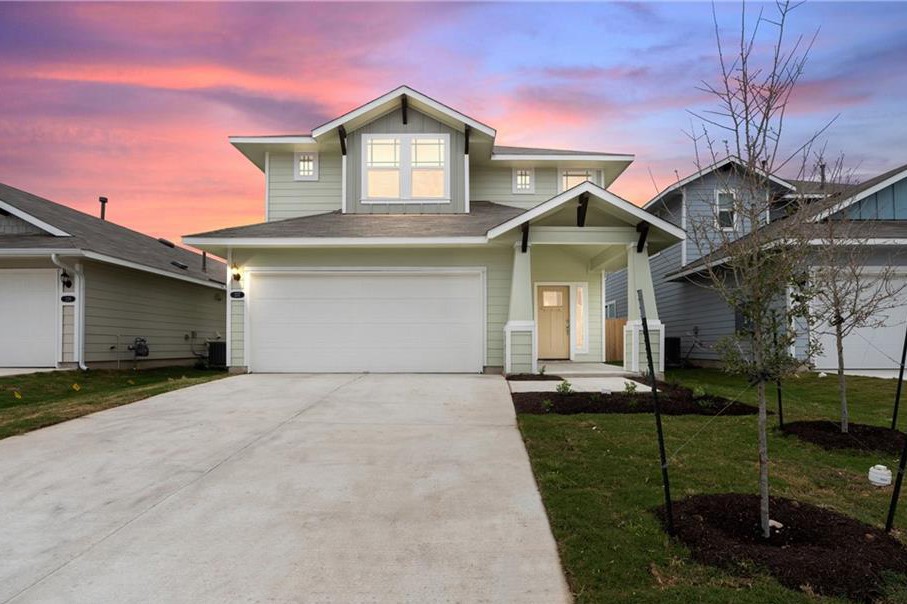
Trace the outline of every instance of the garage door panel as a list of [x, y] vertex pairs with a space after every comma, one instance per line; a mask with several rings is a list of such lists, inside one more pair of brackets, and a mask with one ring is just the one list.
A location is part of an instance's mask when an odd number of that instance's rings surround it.
[[0, 366], [11, 367], [55, 367], [57, 356], [57, 323], [58, 319], [57, 274], [56, 270], [0, 270], [0, 315], [3, 319], [0, 329]]
[[482, 370], [483, 284], [480, 273], [413, 274], [390, 271], [385, 273], [366, 274], [360, 273], [317, 274], [309, 273], [255, 274], [250, 289], [250, 363], [252, 371], [278, 371], [473, 372]]

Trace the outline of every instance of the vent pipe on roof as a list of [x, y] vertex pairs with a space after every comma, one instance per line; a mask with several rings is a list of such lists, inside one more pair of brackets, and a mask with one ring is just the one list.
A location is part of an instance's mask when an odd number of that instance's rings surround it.
[[108, 202], [108, 198], [104, 196], [99, 196], [99, 200], [101, 208], [100, 211], [100, 217], [102, 220], [106, 220], [106, 205]]
[[202, 253], [202, 270], [203, 272], [207, 272], [207, 254], [204, 250]]

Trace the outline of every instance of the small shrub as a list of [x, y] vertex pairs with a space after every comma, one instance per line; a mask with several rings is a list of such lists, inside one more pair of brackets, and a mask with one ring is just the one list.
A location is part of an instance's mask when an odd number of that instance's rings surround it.
[[602, 398], [602, 397], [601, 393], [595, 392], [590, 394], [589, 398], [591, 402], [596, 403], [597, 403], [601, 402]]
[[696, 385], [692, 390], [694, 398], [702, 398], [706, 396], [706, 390], [700, 385]]
[[635, 394], [637, 390], [637, 383], [633, 381], [625, 380], [624, 389], [624, 393], [630, 395]]
[[572, 384], [569, 381], [565, 380], [560, 382], [556, 388], [557, 394], [569, 394], [573, 392]]
[[542, 402], [542, 406], [545, 413], [551, 413], [554, 407], [553, 402], [549, 399], [544, 399]]
[[546, 370], [546, 366], [545, 365], [541, 365], [539, 369], [539, 375], [545, 375]]

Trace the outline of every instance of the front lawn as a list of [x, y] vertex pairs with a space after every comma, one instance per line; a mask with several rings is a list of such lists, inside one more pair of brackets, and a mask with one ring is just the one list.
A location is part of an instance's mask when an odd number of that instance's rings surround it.
[[136, 371], [127, 370], [54, 371], [5, 377], [0, 377], [0, 439], [37, 429], [105, 409], [133, 402], [166, 392], [226, 377], [227, 373], [222, 371], [200, 370], [187, 367], [169, 367]]
[[[559, 548], [565, 571], [578, 602], [742, 602], [839, 602], [787, 589], [769, 577], [757, 573], [735, 574], [694, 563], [685, 548], [669, 541], [651, 511], [663, 502], [653, 415], [642, 414], [574, 415], [519, 415], [518, 420]], [[824, 506], [882, 528], [892, 488], [878, 489], [867, 483], [867, 469], [880, 462], [895, 470], [898, 456], [850, 451], [828, 451], [773, 430], [769, 438], [772, 494]], [[729, 492], [758, 493], [756, 416], [714, 417], [683, 415], [663, 417], [674, 498], [679, 499], [692, 494]], [[804, 375], [785, 384], [784, 420], [833, 419], [837, 416], [836, 378]], [[892, 380], [852, 377], [848, 381], [852, 422], [888, 426], [896, 383]], [[709, 393], [756, 404], [755, 393], [742, 379], [712, 370], [683, 370], [668, 373], [668, 378], [689, 387], [702, 386]], [[907, 542], [907, 499], [904, 495], [895, 520], [899, 539]], [[891, 585], [889, 602], [907, 602], [907, 587]], [[777, 416], [769, 416], [770, 424], [777, 425]], [[907, 428], [907, 416], [899, 427]]]

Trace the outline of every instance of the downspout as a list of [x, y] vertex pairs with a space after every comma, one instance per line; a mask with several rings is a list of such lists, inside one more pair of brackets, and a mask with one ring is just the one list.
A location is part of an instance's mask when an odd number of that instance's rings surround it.
[[54, 264], [68, 273], [77, 276], [76, 303], [75, 319], [76, 327], [74, 333], [76, 340], [74, 343], [74, 350], [78, 365], [81, 370], [87, 371], [88, 369], [84, 361], [84, 294], [85, 288], [84, 283], [85, 279], [83, 270], [80, 262], [77, 262], [73, 268], [62, 261], [55, 252], [51, 256], [51, 260]]

